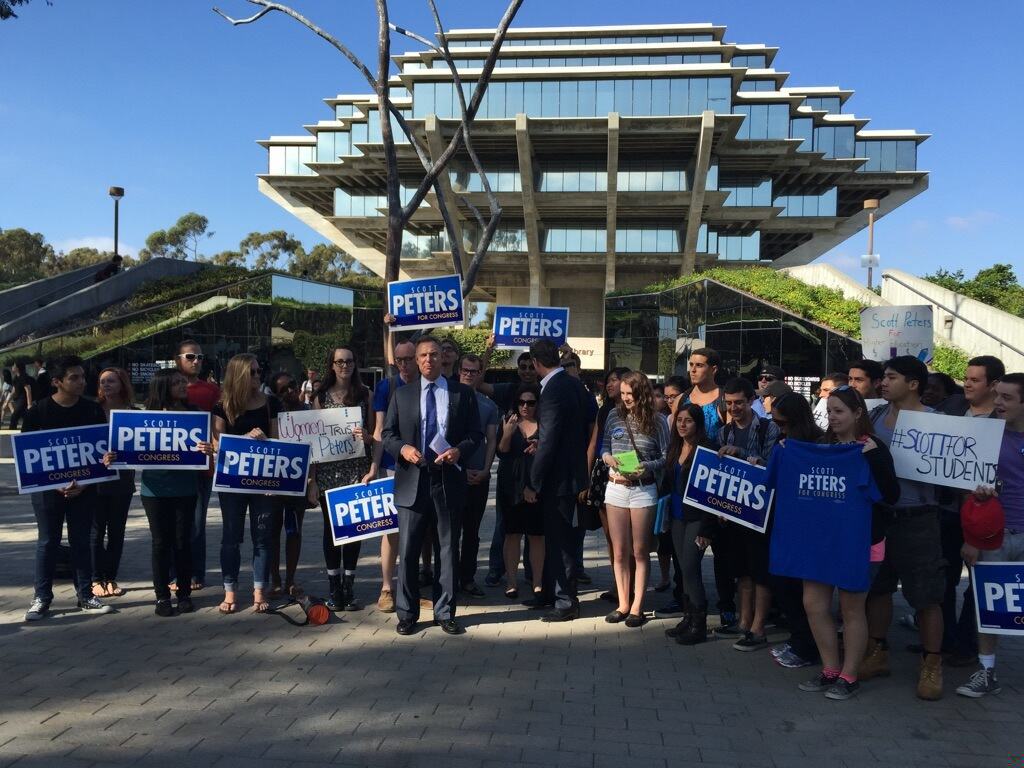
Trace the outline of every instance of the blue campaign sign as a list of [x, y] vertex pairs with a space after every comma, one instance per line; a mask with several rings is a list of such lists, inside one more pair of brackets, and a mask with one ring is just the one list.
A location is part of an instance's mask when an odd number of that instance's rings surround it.
[[1024, 562], [978, 562], [971, 570], [971, 581], [973, 586], [977, 625], [979, 633], [1024, 636], [1024, 571]]
[[438, 277], [389, 282], [387, 288], [389, 313], [396, 318], [393, 328], [397, 330], [409, 330], [445, 326], [462, 326], [464, 319], [464, 312], [461, 280], [458, 275], [447, 275]]
[[117, 472], [107, 469], [102, 463], [102, 457], [107, 452], [108, 436], [106, 424], [38, 431], [12, 435], [12, 442], [19, 493], [24, 494], [66, 487], [73, 481], [83, 485], [106, 482], [117, 479]]
[[394, 501], [394, 478], [387, 478], [364, 484], [357, 484], [329, 490], [325, 493], [335, 545], [339, 546], [346, 543], [379, 536], [398, 531], [398, 516]]
[[762, 533], [766, 531], [774, 490], [768, 488], [766, 469], [732, 457], [719, 457], [715, 451], [699, 447], [695, 455], [685, 490], [684, 502], [710, 513], [723, 516], [729, 520]]
[[197, 443], [210, 441], [210, 413], [195, 411], [163, 411], [113, 410], [110, 415], [109, 436], [110, 450], [117, 454], [117, 460], [110, 466], [119, 468], [183, 470], [208, 469], [208, 456], [194, 449]]
[[219, 442], [213, 490], [249, 494], [273, 493], [279, 495], [304, 496], [310, 463], [310, 444], [275, 440], [258, 440], [242, 436], [221, 435]]
[[560, 348], [566, 341], [569, 324], [569, 308], [557, 307], [502, 306], [498, 305], [495, 310], [493, 329], [496, 349], [514, 349], [528, 347], [532, 342], [542, 338], [549, 338]]

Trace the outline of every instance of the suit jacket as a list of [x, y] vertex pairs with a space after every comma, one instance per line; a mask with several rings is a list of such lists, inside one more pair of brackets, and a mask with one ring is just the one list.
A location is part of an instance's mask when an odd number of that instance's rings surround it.
[[[382, 439], [385, 450], [395, 458], [395, 501], [398, 506], [411, 507], [416, 499], [420, 475], [427, 468], [407, 462], [401, 455], [403, 445], [411, 445], [419, 449], [421, 437], [421, 417], [420, 408], [421, 382], [418, 378], [394, 392], [388, 407], [382, 432]], [[479, 412], [474, 389], [448, 379], [449, 406], [445, 438], [450, 445], [459, 449], [462, 457], [467, 458], [476, 450], [484, 438], [480, 423]], [[466, 485], [465, 471], [445, 463], [441, 468], [445, 496], [450, 507], [461, 507]]]
[[587, 393], [581, 382], [562, 371], [549, 380], [540, 397], [538, 413], [538, 443], [531, 470], [530, 486], [541, 495], [560, 496], [574, 496], [589, 485], [589, 475], [587, 469], [587, 450], [589, 439], [587, 431]]

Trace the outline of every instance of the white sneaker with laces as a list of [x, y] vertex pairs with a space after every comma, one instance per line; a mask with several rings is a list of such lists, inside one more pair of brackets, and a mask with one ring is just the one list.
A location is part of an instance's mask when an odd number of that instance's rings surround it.
[[82, 611], [99, 615], [108, 614], [114, 611], [113, 607], [104, 603], [94, 596], [84, 599], [78, 600], [78, 606]]
[[39, 598], [35, 598], [25, 615], [26, 622], [43, 620], [49, 612], [49, 603]]

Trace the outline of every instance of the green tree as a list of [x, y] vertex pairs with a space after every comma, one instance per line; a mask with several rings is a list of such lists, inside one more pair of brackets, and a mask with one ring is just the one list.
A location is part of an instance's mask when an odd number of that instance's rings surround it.
[[189, 212], [180, 217], [174, 225], [168, 229], [155, 231], [147, 237], [145, 247], [139, 253], [140, 262], [157, 257], [165, 257], [185, 260], [190, 257], [195, 261], [200, 261], [200, 248], [203, 241], [213, 236], [214, 232], [208, 230], [209, 222], [206, 217], [194, 212]]
[[[105, 264], [113, 258], [113, 251], [103, 251], [90, 247], [81, 247], [73, 249], [67, 253], [61, 252], [56, 253], [45, 265], [47, 275], [54, 275], [87, 266]], [[122, 266], [127, 267], [132, 266], [134, 261], [131, 257], [122, 255], [123, 261]]]
[[998, 263], [989, 267], [979, 270], [973, 278], [967, 279], [962, 269], [953, 272], [941, 268], [933, 274], [925, 275], [924, 279], [942, 287], [962, 294], [988, 305], [1018, 316], [1024, 316], [1024, 287], [1019, 282], [1011, 264]]
[[277, 269], [279, 261], [283, 258], [290, 261], [303, 247], [300, 241], [281, 229], [265, 233], [252, 232], [239, 243], [239, 250], [245, 263], [251, 263], [254, 269], [259, 270]]
[[287, 266], [287, 272], [292, 275], [306, 277], [312, 280], [327, 282], [335, 282], [344, 277], [354, 274], [360, 274], [364, 271], [352, 256], [336, 245], [320, 243], [307, 252], [301, 248], [296, 251]]
[[199, 261], [219, 266], [246, 267], [246, 262], [244, 256], [238, 251], [226, 250], [218, 253], [210, 257], [202, 257]]
[[7, 284], [24, 283], [44, 276], [47, 263], [55, 258], [53, 247], [46, 243], [44, 236], [40, 233], [31, 233], [21, 227], [0, 231], [0, 283]]
[[[4, 20], [18, 17], [14, 10], [15, 7], [28, 4], [29, 0], [0, 0], [0, 20]], [[47, 5], [52, 5], [52, 0], [47, 0]]]

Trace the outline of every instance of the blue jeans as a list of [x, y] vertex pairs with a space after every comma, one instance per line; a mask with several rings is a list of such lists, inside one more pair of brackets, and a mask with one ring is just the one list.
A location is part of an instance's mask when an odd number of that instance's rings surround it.
[[246, 510], [250, 512], [250, 528], [253, 550], [252, 568], [255, 589], [263, 589], [269, 581], [269, 552], [272, 541], [272, 526], [273, 510], [270, 496], [218, 492], [223, 521], [223, 529], [220, 558], [224, 587], [226, 592], [235, 592], [238, 584], [241, 561], [240, 546], [244, 539]]
[[[489, 552], [488, 576], [501, 577], [505, 572], [503, 549], [504, 545], [504, 526], [501, 501], [496, 497], [495, 502], [495, 522]], [[529, 562], [528, 556], [525, 562]]]
[[71, 559], [79, 599], [87, 599], [92, 596], [91, 579], [92, 572], [91, 537], [94, 504], [96, 497], [94, 489], [87, 487], [77, 498], [66, 499], [56, 491], [47, 491], [31, 494], [32, 504], [36, 519], [38, 533], [36, 553], [35, 597], [49, 603], [53, 598], [52, 588], [58, 550], [62, 538], [64, 523], [66, 518]]
[[206, 570], [206, 526], [207, 514], [212, 491], [213, 477], [208, 476], [204, 473], [198, 473], [198, 494], [192, 528], [191, 542], [192, 580], [198, 584], [205, 584]]

